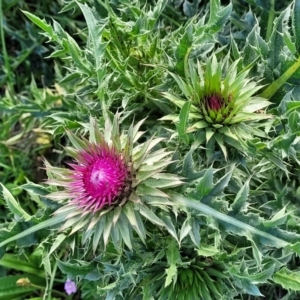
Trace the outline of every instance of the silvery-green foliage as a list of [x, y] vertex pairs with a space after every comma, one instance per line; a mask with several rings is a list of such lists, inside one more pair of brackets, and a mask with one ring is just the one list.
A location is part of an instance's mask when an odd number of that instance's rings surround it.
[[[43, 94], [32, 84], [37, 100], [30, 108], [35, 114], [39, 109], [45, 114], [38, 129], [62, 141], [64, 148], [57, 144], [53, 149], [60, 153], [61, 162], [46, 163], [49, 184], [28, 182], [20, 187], [38, 208], [36, 213], [30, 213], [5, 185], [1, 185], [2, 199], [13, 218], [0, 227], [0, 241], [1, 261], [9, 258], [5, 252], [16, 246], [23, 250], [30, 246], [42, 249], [42, 260], [47, 276], [53, 276], [52, 269], [58, 270], [55, 276], [76, 279], [83, 299], [179, 299], [253, 299], [276, 294], [275, 286], [291, 292], [285, 299], [297, 299], [295, 295], [300, 289], [300, 282], [297, 261], [300, 254], [299, 169], [300, 164], [299, 57], [300, 33], [299, 0], [291, 1], [284, 7], [272, 1], [236, 1], [223, 5], [219, 0], [169, 1], [72, 1], [66, 1], [63, 12], [76, 11], [85, 21], [78, 35], [69, 33], [57, 20], [45, 20], [29, 12], [23, 12], [41, 31], [53, 49], [50, 57], [56, 61], [57, 89], [61, 91], [60, 99]], [[118, 152], [128, 168], [128, 190], [120, 190], [112, 204], [93, 211], [76, 206], [76, 195], [71, 195], [73, 183], [84, 189], [84, 182], [71, 180], [82, 167], [80, 156], [84, 150], [86, 165], [94, 152], [104, 146]], [[67, 154], [79, 163], [73, 171], [69, 171]], [[80, 199], [82, 203], [90, 203], [91, 199]], [[61, 105], [58, 110], [54, 100], [59, 100]], [[12, 103], [6, 102], [7, 107], [13, 108]]]

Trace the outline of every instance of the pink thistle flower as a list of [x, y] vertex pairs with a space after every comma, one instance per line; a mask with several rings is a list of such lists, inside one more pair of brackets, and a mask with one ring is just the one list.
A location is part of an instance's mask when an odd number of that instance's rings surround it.
[[218, 111], [222, 108], [224, 101], [224, 99], [218, 95], [217, 94], [213, 94], [213, 95], [206, 96], [205, 99], [207, 108], [214, 111]]
[[66, 190], [72, 195], [72, 202], [77, 206], [85, 210], [94, 211], [94, 212], [117, 203], [124, 198], [124, 191], [128, 189], [130, 174], [129, 174], [126, 162], [123, 160], [122, 155], [117, 153], [114, 148], [109, 148], [107, 144], [94, 144], [89, 142], [85, 149], [78, 152], [77, 159], [77, 164], [70, 164], [74, 171], [70, 173], [70, 183]]
[[[82, 236], [82, 243], [92, 243], [94, 254], [100, 242], [105, 248], [110, 240], [120, 251], [125, 245], [132, 250], [133, 229], [144, 242], [146, 238], [146, 229], [143, 223], [143, 217], [160, 226], [167, 226], [153, 211], [157, 211], [157, 207], [163, 206], [164, 210], [171, 205], [170, 196], [162, 190], [178, 186], [183, 183], [177, 175], [162, 172], [172, 161], [170, 152], [163, 148], [152, 151], [163, 139], [153, 137], [141, 144], [136, 143], [144, 132], [138, 131], [144, 120], [129, 127], [128, 131], [120, 133], [117, 114], [112, 124], [107, 120], [103, 129], [104, 135], [99, 129], [95, 121], [91, 119], [89, 140], [78, 137], [68, 130], [67, 134], [73, 146], [64, 148], [68, 155], [74, 158], [73, 162], [69, 164], [70, 169], [54, 167], [45, 162], [50, 177], [47, 183], [54, 187], [52, 191], [47, 197], [62, 204], [54, 213], [57, 222], [63, 223], [60, 230], [71, 229], [70, 235], [81, 230]], [[147, 200], [159, 198], [158, 204], [147, 203]], [[56, 189], [61, 186], [62, 190]]]

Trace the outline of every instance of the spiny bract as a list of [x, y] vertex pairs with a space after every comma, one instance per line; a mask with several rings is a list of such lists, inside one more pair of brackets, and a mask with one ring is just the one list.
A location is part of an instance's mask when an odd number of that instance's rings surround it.
[[187, 115], [187, 122], [180, 125], [182, 132], [182, 126], [185, 126], [185, 134], [192, 132], [196, 133], [195, 143], [199, 145], [206, 142], [206, 147], [211, 148], [210, 154], [213, 152], [215, 143], [217, 143], [227, 159], [227, 145], [243, 151], [244, 142], [256, 136], [262, 137], [266, 137], [266, 133], [258, 128], [266, 125], [258, 121], [269, 119], [271, 116], [266, 114], [264, 110], [271, 103], [265, 99], [257, 96], [253, 96], [261, 87], [247, 77], [249, 73], [249, 68], [238, 72], [238, 64], [240, 60], [233, 61], [229, 67], [229, 59], [227, 56], [223, 61], [218, 62], [214, 54], [207, 62], [204, 68], [198, 61], [196, 65], [190, 60], [186, 66], [185, 71], [185, 80], [176, 74], [170, 73], [178, 85], [182, 94], [186, 99], [171, 93], [166, 92], [162, 93], [164, 97], [168, 99], [182, 110], [178, 115], [174, 114], [163, 117], [162, 120], [170, 120], [176, 123], [185, 121], [184, 116]]
[[70, 164], [71, 169], [53, 167], [47, 164], [47, 168], [52, 177], [47, 181], [50, 185], [63, 187], [63, 191], [52, 192], [48, 197], [64, 204], [54, 214], [60, 215], [65, 222], [61, 229], [72, 228], [70, 235], [79, 230], [83, 231], [82, 240], [83, 244], [92, 239], [94, 252], [102, 238], [105, 246], [109, 242], [109, 236], [117, 249], [122, 249], [122, 240], [131, 250], [133, 234], [132, 228], [144, 242], [146, 235], [146, 230], [141, 216], [145, 217], [153, 223], [166, 228], [164, 221], [157, 216], [156, 212], [166, 213], [172, 204], [167, 193], [160, 190], [178, 186], [183, 184], [177, 175], [162, 173], [163, 169], [171, 163], [171, 153], [161, 148], [152, 152], [150, 151], [164, 139], [160, 138], [151, 138], [140, 145], [136, 141], [145, 133], [138, 131], [144, 120], [129, 128], [127, 132], [119, 133], [118, 117], [116, 116], [113, 123], [106, 122], [103, 135], [92, 119], [90, 126], [90, 139], [80, 138], [70, 132], [66, 133], [75, 148], [67, 147], [66, 152], [76, 160]]

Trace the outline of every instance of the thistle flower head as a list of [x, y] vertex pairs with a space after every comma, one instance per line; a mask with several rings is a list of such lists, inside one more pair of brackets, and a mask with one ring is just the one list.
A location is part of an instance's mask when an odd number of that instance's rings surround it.
[[74, 171], [72, 175], [71, 174], [72, 184], [66, 188], [72, 194], [77, 196], [72, 199], [74, 204], [82, 208], [84, 210], [97, 211], [112, 205], [118, 205], [127, 195], [131, 188], [131, 175], [126, 163], [120, 154], [117, 153], [115, 149], [110, 149], [106, 144], [98, 145], [88, 142], [86, 142], [87, 149], [79, 151], [77, 164], [70, 164]]
[[78, 137], [70, 132], [66, 132], [74, 147], [66, 147], [66, 152], [75, 160], [70, 164], [70, 169], [59, 168], [46, 164], [50, 177], [47, 184], [63, 189], [58, 191], [53, 191], [48, 197], [63, 204], [55, 213], [64, 223], [61, 229], [66, 230], [71, 227], [70, 234], [81, 231], [83, 244], [92, 241], [93, 249], [95, 251], [99, 243], [105, 247], [109, 241], [113, 242], [116, 249], [121, 250], [123, 242], [132, 249], [133, 229], [144, 242], [146, 235], [146, 230], [144, 226], [142, 216], [154, 223], [163, 227], [168, 227], [156, 214], [160, 207], [165, 212], [172, 203], [167, 193], [161, 190], [177, 186], [183, 183], [177, 175], [162, 173], [163, 169], [171, 163], [170, 153], [161, 148], [152, 152], [153, 148], [161, 142], [163, 138], [151, 138], [140, 145], [136, 141], [144, 134], [138, 130], [144, 121], [132, 126], [125, 132], [120, 134], [117, 114], [113, 123], [107, 120], [102, 134], [93, 120], [91, 121], [89, 140]]
[[213, 95], [209, 95], [205, 96], [204, 104], [207, 110], [220, 111], [224, 104], [225, 104], [224, 99], [221, 95], [215, 94], [211, 94]]
[[[184, 79], [175, 74], [171, 74], [178, 84], [184, 97], [166, 92], [162, 95], [168, 99], [181, 109], [180, 113], [166, 116], [161, 120], [171, 120], [177, 124], [181, 120], [187, 120], [185, 124], [181, 124], [179, 135], [183, 135], [183, 126], [185, 126], [184, 133], [195, 132], [197, 137], [196, 143], [199, 144], [206, 142], [208, 148], [213, 147], [209, 150], [214, 150], [214, 145], [218, 144], [226, 159], [227, 156], [227, 146], [234, 147], [243, 151], [244, 141], [252, 138], [255, 136], [267, 136], [259, 127], [265, 126], [261, 120], [269, 119], [271, 116], [266, 114], [264, 110], [270, 103], [264, 98], [253, 96], [261, 87], [248, 78], [249, 70], [243, 70], [238, 73], [238, 64], [240, 60], [233, 61], [229, 67], [228, 56], [223, 60], [218, 62], [214, 54], [207, 62], [205, 66], [200, 65], [199, 61], [196, 66], [190, 61], [186, 69], [186, 78]], [[189, 106], [184, 105], [189, 102]], [[186, 114], [187, 118], [182, 117]]]

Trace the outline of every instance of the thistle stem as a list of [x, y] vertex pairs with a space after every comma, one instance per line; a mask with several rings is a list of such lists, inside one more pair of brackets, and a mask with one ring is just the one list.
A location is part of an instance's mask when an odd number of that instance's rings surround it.
[[[53, 286], [56, 275], [58, 264], [56, 259], [55, 261], [52, 272], [50, 280], [50, 282], [47, 288], [48, 288], [48, 289], [47, 293], [44, 294], [47, 294], [47, 299], [50, 300], [52, 299], [52, 294]], [[65, 250], [66, 249], [62, 249], [59, 254], [58, 257], [60, 259], [62, 255]], [[56, 290], [55, 292], [57, 292]]]
[[108, 54], [111, 59], [112, 62], [121, 74], [129, 81], [132, 86], [138, 89], [140, 89], [140, 86], [137, 81], [135, 81], [127, 75], [125, 70], [119, 65], [114, 57], [111, 52], [110, 52], [108, 47], [107, 46], [106, 50]]
[[275, 16], [275, 0], [271, 0], [269, 15], [268, 20], [266, 35], [266, 42], [268, 42], [271, 36], [273, 27], [273, 23]]
[[196, 200], [190, 199], [184, 196], [173, 193], [173, 200], [179, 205], [194, 209], [207, 215], [212, 216], [217, 219], [237, 227], [241, 229], [246, 235], [247, 233], [260, 236], [269, 240], [276, 244], [280, 247], [285, 247], [291, 244], [286, 241], [273, 235], [263, 231], [236, 219], [233, 217], [222, 213]]
[[189, 69], [188, 62], [191, 50], [192, 50], [191, 46], [189, 49], [188, 47], [186, 54], [184, 58], [184, 71], [186, 79], [187, 80], [189, 80]]

